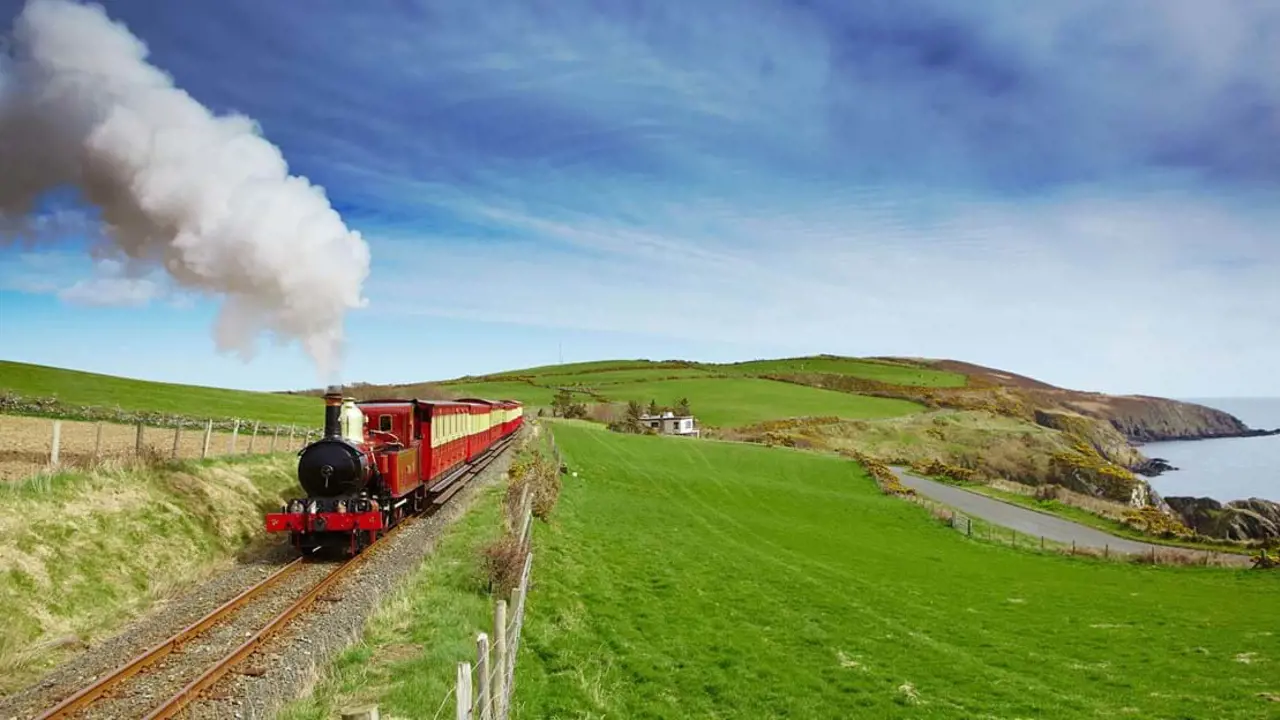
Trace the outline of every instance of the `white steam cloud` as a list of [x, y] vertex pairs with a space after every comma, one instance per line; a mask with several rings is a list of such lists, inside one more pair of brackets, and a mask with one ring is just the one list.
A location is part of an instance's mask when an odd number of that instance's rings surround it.
[[319, 187], [291, 174], [280, 151], [260, 135], [254, 121], [239, 115], [215, 116], [147, 61], [147, 47], [121, 24], [111, 21], [102, 7], [63, 0], [30, 0], [14, 23], [8, 52], [0, 52], [0, 242], [11, 243], [24, 236], [39, 244], [69, 230], [64, 217], [32, 216], [43, 193], [72, 185], [99, 210], [101, 245], [94, 254], [119, 259], [135, 272], [161, 269], [176, 286], [225, 298], [213, 335], [219, 349], [252, 358], [258, 337], [267, 331], [282, 339], [299, 341], [316, 363], [323, 379], [335, 378], [341, 359], [345, 313], [366, 303], [360, 292], [369, 271], [369, 249], [359, 233], [349, 230]]

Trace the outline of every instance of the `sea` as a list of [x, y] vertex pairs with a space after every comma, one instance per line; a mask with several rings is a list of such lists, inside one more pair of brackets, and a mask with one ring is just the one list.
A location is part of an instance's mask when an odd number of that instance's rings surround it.
[[[1160, 495], [1207, 497], [1223, 502], [1254, 497], [1280, 502], [1280, 435], [1263, 437], [1160, 442], [1144, 444], [1140, 449], [1146, 457], [1161, 457], [1179, 469], [1148, 479], [1151, 485]], [[1272, 430], [1280, 427], [1280, 398], [1202, 398], [1185, 400], [1224, 411], [1236, 416], [1251, 428]]]

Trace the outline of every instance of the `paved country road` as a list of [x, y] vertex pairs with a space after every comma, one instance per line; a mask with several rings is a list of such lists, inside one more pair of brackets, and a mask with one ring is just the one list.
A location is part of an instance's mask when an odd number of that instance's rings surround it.
[[[1028, 535], [1067, 544], [1074, 542], [1078, 547], [1090, 547], [1101, 550], [1108, 546], [1111, 550], [1130, 554], [1149, 553], [1153, 547], [1159, 552], [1177, 549], [1203, 556], [1205, 551], [1174, 548], [1122, 538], [1088, 526], [1007, 503], [960, 488], [919, 477], [894, 466], [893, 471], [904, 485], [927, 497], [952, 507], [961, 512]], [[1251, 560], [1247, 556], [1221, 553], [1213, 554], [1222, 561], [1233, 565], [1250, 566]]]

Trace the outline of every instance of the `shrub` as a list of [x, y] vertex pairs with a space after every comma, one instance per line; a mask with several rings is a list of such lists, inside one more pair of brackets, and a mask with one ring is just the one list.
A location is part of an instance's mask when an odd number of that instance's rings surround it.
[[1035, 500], [1043, 502], [1059, 500], [1061, 493], [1061, 489], [1058, 485], [1046, 484], [1037, 487], [1034, 494]]
[[1184, 539], [1192, 537], [1193, 531], [1184, 525], [1181, 520], [1153, 506], [1145, 506], [1138, 509], [1129, 510], [1124, 513], [1122, 521], [1126, 524], [1148, 534], [1169, 538], [1175, 537]]
[[515, 536], [505, 533], [502, 537], [490, 543], [482, 548], [482, 553], [484, 568], [489, 580], [489, 591], [500, 597], [508, 597], [519, 583], [525, 559], [525, 553]]
[[912, 463], [912, 468], [921, 474], [932, 477], [961, 482], [974, 482], [978, 473], [971, 469], [948, 464], [937, 459], [933, 459], [926, 463], [922, 462]]
[[884, 493], [905, 496], [914, 496], [916, 491], [903, 485], [890, 468], [882, 462], [858, 450], [846, 450], [841, 453], [852, 458], [864, 467], [877, 483]]
[[512, 512], [512, 505], [515, 505], [512, 523], [518, 523], [519, 499], [525, 488], [528, 488], [533, 515], [543, 521], [547, 520], [557, 501], [561, 486], [561, 469], [553, 458], [545, 456], [538, 450], [534, 450], [527, 458], [512, 464], [509, 472], [510, 482], [507, 492], [508, 512]]

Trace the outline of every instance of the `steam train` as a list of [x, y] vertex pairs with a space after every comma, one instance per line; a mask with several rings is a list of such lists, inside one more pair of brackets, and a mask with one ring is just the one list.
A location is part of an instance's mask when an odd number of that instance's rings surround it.
[[420, 513], [430, 505], [440, 506], [463, 487], [475, 465], [502, 449], [507, 439], [518, 431], [523, 422], [523, 405], [517, 401], [468, 398], [452, 401], [430, 401], [397, 399], [360, 401], [344, 396], [339, 387], [328, 387], [324, 396], [325, 420], [323, 437], [303, 448], [298, 455], [297, 479], [306, 497], [291, 499], [278, 512], [265, 514], [266, 532], [290, 534], [291, 544], [301, 552], [333, 547], [350, 555], [357, 554], [411, 514]]

